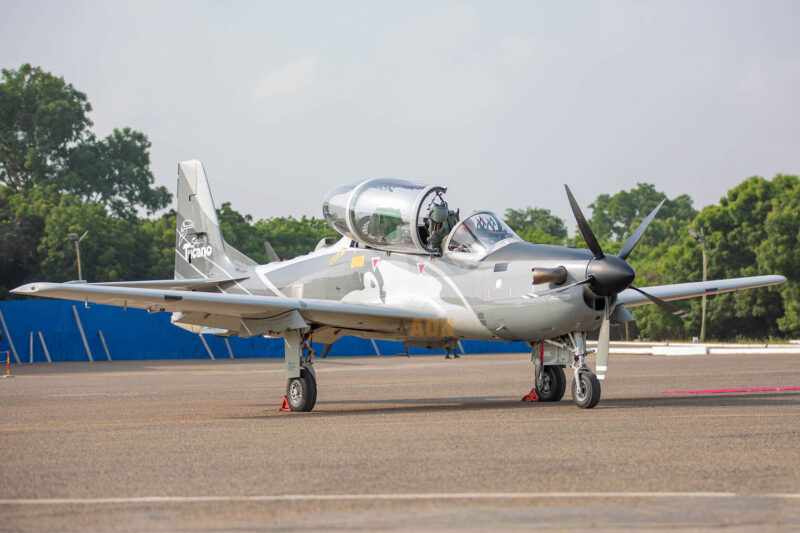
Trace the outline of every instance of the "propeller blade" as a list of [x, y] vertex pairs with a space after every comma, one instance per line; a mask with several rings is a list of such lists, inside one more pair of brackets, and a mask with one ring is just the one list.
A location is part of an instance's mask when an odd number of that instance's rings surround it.
[[687, 313], [681, 308], [671, 303], [661, 299], [638, 288], [631, 285], [627, 288], [629, 288], [643, 295], [647, 298], [653, 303], [659, 306], [663, 309], [672, 314], [679, 317], [684, 317]]
[[648, 216], [644, 219], [636, 230], [625, 242], [618, 256], [623, 259], [627, 258], [636, 246], [649, 225], [656, 216], [658, 212], [666, 200], [662, 200]]
[[606, 298], [606, 303], [603, 320], [601, 326], [598, 338], [595, 367], [595, 373], [599, 381], [604, 380], [608, 369], [608, 360], [610, 345], [610, 321], [609, 298]]
[[571, 191], [566, 184], [565, 188], [572, 211], [578, 225], [579, 230], [591, 251], [596, 259], [601, 259], [604, 257], [604, 253], [600, 245], [591, 229]]

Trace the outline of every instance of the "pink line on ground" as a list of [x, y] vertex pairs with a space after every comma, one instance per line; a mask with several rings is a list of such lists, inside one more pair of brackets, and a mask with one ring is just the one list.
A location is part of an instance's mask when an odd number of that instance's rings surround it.
[[725, 394], [738, 394], [761, 393], [788, 392], [795, 392], [800, 391], [800, 386], [782, 386], [778, 387], [762, 386], [756, 387], [727, 388], [719, 389], [704, 389], [696, 390], [674, 389], [669, 389], [662, 392], [665, 395], [702, 395]]

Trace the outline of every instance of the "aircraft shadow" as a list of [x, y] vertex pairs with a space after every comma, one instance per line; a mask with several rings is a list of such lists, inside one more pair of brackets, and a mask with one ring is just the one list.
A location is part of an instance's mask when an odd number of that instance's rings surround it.
[[[326, 417], [345, 416], [366, 416], [398, 413], [465, 412], [504, 409], [527, 409], [546, 410], [567, 407], [574, 408], [568, 394], [561, 402], [542, 402], [532, 403], [496, 396], [437, 398], [399, 398], [389, 399], [321, 401], [316, 405], [319, 409], [305, 415]], [[800, 393], [762, 393], [724, 396], [658, 396], [638, 398], [619, 398], [603, 399], [595, 410], [600, 411], [652, 408], [684, 407], [706, 409], [710, 407], [730, 407], [735, 408], [765, 406], [800, 406]], [[272, 414], [241, 418], [266, 418]], [[365, 406], [361, 408], [349, 408], [350, 405]], [[274, 406], [258, 405], [273, 410]]]

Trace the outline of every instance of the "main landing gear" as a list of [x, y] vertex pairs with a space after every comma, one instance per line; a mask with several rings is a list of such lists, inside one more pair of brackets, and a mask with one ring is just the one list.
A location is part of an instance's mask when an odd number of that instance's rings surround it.
[[571, 366], [573, 376], [571, 389], [573, 401], [580, 408], [594, 408], [598, 403], [601, 396], [601, 385], [595, 374], [590, 370], [586, 363], [587, 354], [585, 336], [582, 332], [576, 332], [562, 338], [559, 343], [552, 343], [559, 346], [562, 354], [556, 357], [557, 364], [545, 365], [544, 344], [538, 343], [533, 345], [532, 359], [534, 364], [534, 386], [522, 401], [533, 401], [554, 402], [562, 399], [566, 390], [566, 376], [562, 365], [569, 364], [567, 349], [573, 353]]
[[310, 343], [310, 337], [292, 329], [284, 334], [285, 344], [285, 355], [287, 375], [286, 393], [281, 407], [282, 411], [310, 412], [314, 407], [317, 399], [317, 385], [313, 362], [314, 353]]
[[534, 385], [532, 389], [527, 395], [522, 398], [523, 401], [531, 401], [554, 402], [559, 401], [563, 398], [566, 388], [566, 377], [563, 368], [557, 365], [544, 365], [544, 345], [540, 343], [532, 344], [532, 348], [531, 358], [533, 362], [534, 370]]

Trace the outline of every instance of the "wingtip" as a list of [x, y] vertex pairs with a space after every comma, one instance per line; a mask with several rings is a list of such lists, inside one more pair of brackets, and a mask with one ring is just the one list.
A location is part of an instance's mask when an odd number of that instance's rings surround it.
[[35, 283], [30, 283], [14, 288], [10, 292], [17, 295], [33, 295], [41, 292], [58, 284], [43, 282], [33, 282]]
[[15, 288], [10, 291], [13, 294], [21, 295], [26, 294], [30, 294], [36, 292], [36, 283], [29, 283]]

